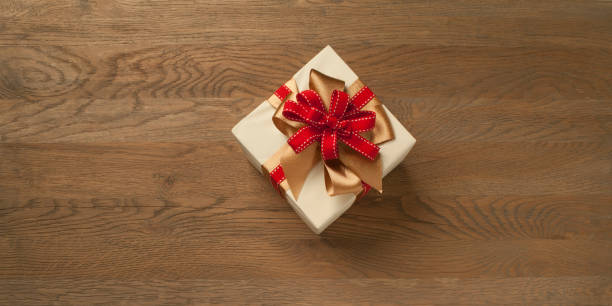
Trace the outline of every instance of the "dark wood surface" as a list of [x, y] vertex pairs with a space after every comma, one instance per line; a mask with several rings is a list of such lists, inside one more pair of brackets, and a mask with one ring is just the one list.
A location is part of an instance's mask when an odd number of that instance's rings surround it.
[[[385, 303], [452, 304], [460, 303], [603, 304], [612, 303], [612, 2], [606, 1], [262, 1], [0, 0], [0, 304], [181, 303]], [[418, 140], [407, 159], [384, 179], [385, 195], [368, 194], [320, 236], [314, 235], [246, 160], [229, 129], [326, 44], [331, 44]]]

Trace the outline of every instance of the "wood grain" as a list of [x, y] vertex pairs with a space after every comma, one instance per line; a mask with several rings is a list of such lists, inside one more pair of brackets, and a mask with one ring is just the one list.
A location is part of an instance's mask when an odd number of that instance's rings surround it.
[[[205, 41], [223, 44], [239, 42], [253, 45], [262, 43], [286, 49], [297, 44], [331, 44], [338, 45], [357, 41], [366, 44], [394, 45], [399, 41], [410, 44], [523, 46], [532, 44], [543, 45], [610, 47], [609, 31], [611, 8], [608, 1], [543, 1], [528, 6], [511, 1], [497, 1], [496, 6], [484, 1], [457, 2], [433, 1], [423, 3], [419, 1], [391, 1], [384, 3], [374, 0], [357, 3], [345, 1], [320, 0], [310, 1], [306, 0], [251, 2], [237, 0], [225, 1], [136, 1], [132, 0], [98, 1], [77, 1], [63, 0], [46, 3], [33, 0], [23, 0], [4, 3], [4, 33], [0, 39], [1, 43], [74, 45], [109, 44], [130, 44], [136, 42], [186, 44]], [[303, 30], [306, 23], [309, 31]]]
[[[255, 280], [212, 280], [204, 279], [173, 281], [150, 280], [146, 281], [98, 281], [88, 280], [51, 282], [40, 280], [9, 279], [4, 291], [1, 287], [0, 292], [11, 300], [32, 304], [48, 303], [50, 301], [60, 304], [69, 303], [89, 303], [93, 295], [99, 303], [117, 304], [116, 296], [121, 296], [124, 303], [139, 304], [178, 303], [182, 304], [205, 303], [251, 303], [265, 297], [266, 301], [276, 304], [296, 304], [296, 301], [308, 301], [314, 303], [395, 303], [400, 302], [412, 304], [537, 304], [555, 303], [562, 304], [606, 304], [610, 301], [606, 298], [612, 289], [610, 278], [596, 277], [560, 277], [558, 278], [512, 278], [483, 280], [478, 278], [462, 280], [450, 278], [425, 279], [359, 279], [327, 280], [323, 279], [291, 280], [284, 279], [274, 280], [261, 279]], [[343, 291], [342, 295], [338, 295], [338, 290]], [[238, 290], [242, 294], [234, 294]]]
[[[612, 294], [612, 2], [551, 0], [533, 2], [501, 1], [261, 1], [15, 0], [0, 2], [0, 290], [0, 304], [198, 304], [203, 303], [332, 304], [610, 304]], [[254, 168], [249, 165], [230, 133], [231, 128], [326, 44], [330, 44], [418, 140], [407, 159], [384, 179], [384, 195], [369, 194], [319, 236], [313, 235]]]

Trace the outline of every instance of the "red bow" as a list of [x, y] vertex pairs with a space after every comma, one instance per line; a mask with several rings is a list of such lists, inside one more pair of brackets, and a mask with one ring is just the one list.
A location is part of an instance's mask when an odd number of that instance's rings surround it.
[[282, 114], [290, 120], [301, 122], [306, 124], [288, 139], [288, 143], [298, 154], [315, 141], [321, 142], [321, 154], [325, 161], [338, 158], [337, 141], [340, 140], [356, 151], [371, 160], [376, 158], [380, 148], [360, 135], [359, 133], [373, 129], [375, 125], [376, 113], [372, 111], [360, 111], [364, 104], [359, 94], [350, 99], [347, 93], [336, 90], [332, 92], [329, 111], [327, 111], [318, 93], [312, 90], [305, 90], [296, 95], [298, 102], [290, 100], [285, 102]]

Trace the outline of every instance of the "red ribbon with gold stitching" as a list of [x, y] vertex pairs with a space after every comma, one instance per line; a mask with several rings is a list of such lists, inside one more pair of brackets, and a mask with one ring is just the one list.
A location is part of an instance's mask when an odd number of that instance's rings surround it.
[[318, 93], [312, 90], [306, 90], [297, 94], [297, 102], [289, 100], [285, 102], [282, 114], [289, 120], [301, 122], [306, 124], [288, 139], [288, 143], [296, 153], [300, 153], [311, 144], [316, 141], [320, 143], [322, 158], [326, 161], [338, 158], [338, 139], [368, 159], [373, 160], [377, 157], [380, 148], [359, 134], [374, 128], [376, 119], [376, 113], [371, 111], [362, 111], [361, 108], [372, 98], [373, 93], [365, 87], [350, 100], [346, 92], [336, 90], [332, 92], [329, 111], [326, 109]]

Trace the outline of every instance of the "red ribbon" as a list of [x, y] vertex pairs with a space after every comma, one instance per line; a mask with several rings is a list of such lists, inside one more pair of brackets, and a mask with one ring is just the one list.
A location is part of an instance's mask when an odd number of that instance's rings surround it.
[[282, 165], [278, 165], [270, 172], [269, 177], [270, 175], [270, 180], [276, 190], [281, 194], [280, 185], [286, 178], [283, 170], [281, 166]]
[[330, 109], [326, 110], [325, 105], [316, 91], [306, 90], [297, 94], [297, 102], [290, 100], [285, 102], [282, 114], [290, 120], [301, 122], [306, 124], [288, 139], [288, 143], [297, 154], [316, 141], [321, 143], [321, 150], [322, 158], [326, 161], [338, 158], [337, 141], [341, 141], [370, 160], [374, 160], [377, 156], [380, 148], [376, 145], [363, 137], [359, 133], [371, 130], [375, 125], [376, 113], [371, 111], [364, 111], [360, 110], [375, 96], [367, 87], [363, 87], [360, 91], [351, 98], [343, 91], [334, 90], [331, 96]]

